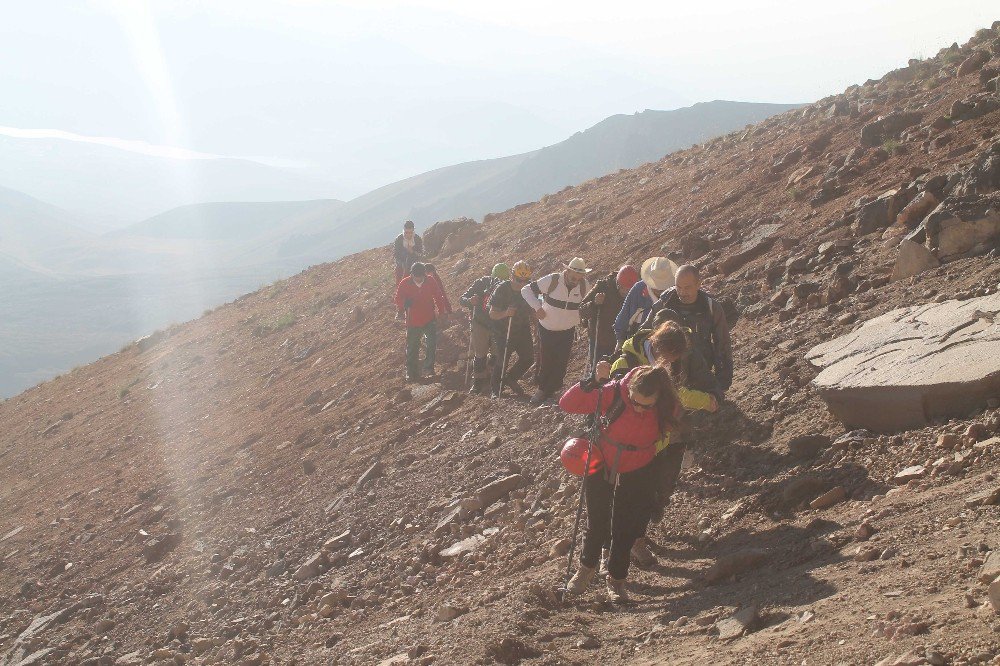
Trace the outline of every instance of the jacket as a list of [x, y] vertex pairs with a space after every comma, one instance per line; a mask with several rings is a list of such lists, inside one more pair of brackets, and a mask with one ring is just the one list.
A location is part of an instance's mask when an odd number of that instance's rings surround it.
[[462, 307], [472, 307], [472, 320], [477, 323], [489, 329], [493, 329], [493, 323], [490, 319], [487, 310], [488, 303], [495, 289], [503, 281], [490, 275], [486, 275], [475, 280], [469, 288], [460, 296], [459, 301]]
[[422, 327], [436, 320], [435, 305], [439, 313], [449, 312], [438, 283], [429, 276], [423, 282], [420, 286], [415, 283], [411, 275], [401, 280], [397, 287], [394, 300], [398, 308], [406, 310], [406, 327]]
[[554, 273], [542, 277], [525, 285], [521, 291], [523, 299], [533, 310], [544, 309], [546, 317], [538, 320], [539, 325], [550, 331], [563, 331], [571, 329], [580, 324], [580, 303], [589, 289], [587, 281], [582, 281], [571, 290], [567, 288], [566, 281], [561, 273]]
[[[526, 302], [515, 289], [511, 280], [506, 280], [499, 283], [495, 288], [489, 300], [488, 309], [505, 310], [512, 306], [516, 307], [516, 312], [510, 325], [512, 336], [519, 335], [526, 335], [531, 338], [531, 328], [532, 312]], [[492, 326], [497, 330], [505, 331], [508, 324], [507, 318], [492, 320]]]
[[691, 330], [693, 343], [701, 352], [708, 366], [714, 370], [720, 387], [724, 391], [730, 387], [733, 379], [733, 367], [732, 346], [728, 322], [722, 305], [706, 293], [700, 290], [693, 304], [684, 304], [680, 300], [674, 287], [665, 291], [652, 307], [646, 320], [649, 323], [658, 311], [665, 308], [673, 309], [680, 316], [680, 322]]
[[414, 234], [414, 246], [412, 252], [408, 252], [406, 247], [403, 232], [396, 237], [394, 244], [394, 255], [395, 265], [403, 268], [408, 272], [410, 268], [423, 254], [423, 242], [421, 236]]
[[617, 345], [622, 344], [628, 337], [632, 335], [647, 318], [649, 312], [653, 305], [653, 300], [648, 288], [641, 279], [630, 290], [626, 296], [620, 310], [614, 320], [614, 329]]
[[[590, 339], [596, 339], [598, 348], [616, 346], [616, 337], [614, 326], [615, 320], [622, 307], [624, 300], [619, 291], [616, 280], [616, 274], [612, 273], [596, 282], [594, 286], [586, 295], [581, 303], [580, 312], [583, 319], [587, 320]], [[595, 297], [599, 294], [605, 294], [604, 304], [598, 305], [595, 301]]]
[[428, 280], [433, 280], [436, 284], [439, 291], [439, 294], [444, 304], [444, 308], [441, 311], [442, 314], [451, 314], [453, 310], [442, 281], [436, 270], [428, 270], [427, 277]]
[[[715, 396], [717, 400], [721, 401], [723, 394], [715, 376], [697, 347], [691, 347], [683, 357], [671, 365], [672, 375], [684, 377], [684, 386], [678, 386], [678, 392], [684, 401], [683, 393], [688, 392], [695, 394], [700, 393]], [[620, 377], [636, 367], [654, 364], [646, 344], [653, 331], [648, 328], [643, 328], [622, 344], [619, 357], [612, 362], [611, 377]], [[690, 400], [698, 402], [698, 410], [709, 403], [700, 396], [692, 396]]]
[[[613, 381], [596, 388], [591, 388], [586, 381], [574, 385], [560, 398], [559, 405], [565, 412], [581, 414], [595, 413], [600, 395], [601, 416], [606, 415], [614, 400], [615, 392], [619, 393], [624, 403], [624, 410], [606, 428], [602, 428], [596, 448], [609, 472], [618, 456], [618, 473], [630, 472], [643, 467], [653, 460], [657, 453], [670, 444], [670, 431], [661, 431], [658, 417], [655, 410], [636, 411], [628, 397], [628, 388], [635, 369], [619, 380]], [[615, 442], [626, 446], [619, 455]]]

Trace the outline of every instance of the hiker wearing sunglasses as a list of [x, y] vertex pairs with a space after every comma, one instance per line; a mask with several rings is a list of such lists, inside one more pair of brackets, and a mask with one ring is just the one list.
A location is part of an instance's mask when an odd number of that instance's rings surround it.
[[630, 563], [630, 552], [635, 539], [641, 536], [648, 522], [653, 503], [654, 470], [650, 465], [659, 449], [668, 445], [672, 433], [679, 428], [683, 407], [668, 370], [662, 366], [644, 366], [633, 369], [619, 380], [610, 381], [611, 366], [607, 361], [597, 363], [595, 374], [572, 387], [560, 398], [560, 406], [565, 412], [580, 414], [598, 413], [601, 417], [599, 436], [591, 452], [602, 461], [601, 468], [583, 478], [587, 510], [587, 526], [579, 561], [580, 568], [567, 585], [567, 594], [580, 594], [586, 590], [595, 576], [604, 544], [610, 544], [608, 563], [607, 594], [612, 603], [626, 603], [628, 599], [625, 583]]
[[[649, 328], [643, 327], [623, 344], [619, 357], [612, 363], [611, 372], [613, 377], [622, 377], [637, 366], [660, 364], [668, 368], [685, 408], [716, 412], [722, 397], [722, 391], [698, 348], [690, 343], [690, 334], [679, 321], [679, 315], [671, 310], [664, 309], [657, 312]], [[686, 448], [687, 427], [681, 432], [675, 433], [668, 445], [659, 450], [651, 465], [654, 469], [653, 492], [654, 505], [650, 517], [661, 516], [664, 508], [669, 502], [678, 481]], [[657, 559], [650, 549], [645, 536], [649, 521], [632, 547], [632, 558], [641, 566], [651, 566]]]
[[539, 353], [537, 373], [538, 388], [529, 402], [534, 406], [538, 406], [547, 401], [561, 389], [566, 375], [575, 336], [575, 329], [580, 323], [580, 304], [590, 288], [587, 277], [592, 271], [582, 258], [576, 257], [563, 265], [563, 271], [546, 275], [528, 283], [521, 291], [522, 298], [535, 312], [539, 342]]

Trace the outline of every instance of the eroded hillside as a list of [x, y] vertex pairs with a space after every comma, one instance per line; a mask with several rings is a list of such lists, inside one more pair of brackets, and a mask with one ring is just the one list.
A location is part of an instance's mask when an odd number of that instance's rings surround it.
[[[666, 519], [652, 533], [659, 564], [632, 577], [634, 603], [624, 610], [608, 606], [596, 590], [565, 606], [556, 602], [578, 489], [555, 456], [562, 441], [583, 424], [550, 408], [532, 410], [519, 401], [464, 396], [465, 321], [455, 317], [440, 336], [440, 383], [403, 388], [402, 330], [393, 325], [387, 249], [379, 248], [311, 269], [0, 403], [0, 663], [121, 664], [159, 663], [326, 664], [605, 663], [999, 663], [1000, 622], [979, 579], [998, 555], [999, 496], [967, 497], [998, 486], [998, 405], [901, 433], [845, 433], [810, 384], [817, 371], [803, 358], [807, 349], [901, 305], [996, 293], [1000, 276], [995, 237], [903, 280], [890, 281], [901, 239], [928, 217], [930, 209], [899, 215], [918, 199], [991, 201], [1000, 185], [1000, 99], [996, 94], [1000, 32], [995, 25], [970, 41], [838, 95], [640, 168], [611, 175], [487, 218], [472, 245], [435, 260], [453, 297], [497, 260], [526, 259], [542, 272], [575, 255], [605, 269], [667, 251], [702, 267], [708, 289], [733, 301], [743, 313], [734, 329], [736, 379], [723, 411], [705, 422]], [[582, 340], [570, 376], [582, 371]]]

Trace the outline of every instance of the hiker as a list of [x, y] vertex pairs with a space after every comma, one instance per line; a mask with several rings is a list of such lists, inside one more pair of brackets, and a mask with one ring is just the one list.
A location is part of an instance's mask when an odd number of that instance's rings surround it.
[[[658, 312], [650, 327], [645, 326], [623, 344], [620, 355], [611, 366], [611, 377], [621, 377], [638, 366], [659, 364], [668, 367], [684, 408], [716, 412], [723, 394], [714, 376], [698, 349], [690, 343], [689, 332], [678, 322], [679, 316], [671, 310], [663, 309]], [[653, 463], [653, 510], [650, 517], [662, 514], [664, 507], [668, 504], [678, 481], [686, 448], [686, 433], [682, 430], [671, 437], [668, 445], [658, 451]], [[657, 561], [644, 538], [648, 522], [632, 547], [632, 556], [640, 566], [650, 566]]]
[[[496, 352], [491, 383], [491, 395], [498, 397], [503, 387], [508, 387], [518, 396], [524, 395], [524, 391], [518, 381], [534, 363], [534, 350], [531, 331], [531, 311], [524, 299], [520, 297], [520, 291], [530, 282], [532, 271], [525, 261], [517, 261], [512, 267], [510, 279], [497, 285], [489, 299], [488, 314], [493, 324], [493, 336]], [[505, 374], [505, 363], [509, 363], [515, 353], [518, 359]]]
[[559, 401], [560, 407], [568, 413], [587, 414], [599, 411], [607, 425], [603, 427], [590, 452], [603, 460], [602, 469], [583, 477], [587, 510], [587, 525], [577, 571], [567, 585], [567, 594], [579, 594], [586, 590], [595, 576], [604, 544], [610, 543], [607, 585], [609, 599], [614, 603], [624, 603], [628, 600], [625, 585], [630, 563], [630, 552], [635, 539], [642, 534], [652, 509], [654, 469], [651, 465], [660, 442], [680, 426], [681, 403], [667, 369], [662, 366], [644, 366], [633, 369], [621, 379], [609, 382], [611, 364], [601, 360], [593, 375], [570, 388]]
[[665, 308], [675, 311], [679, 316], [679, 321], [691, 331], [693, 344], [698, 347], [715, 376], [723, 393], [730, 388], [733, 377], [733, 359], [729, 326], [723, 305], [701, 289], [701, 279], [698, 269], [689, 263], [677, 268], [674, 287], [665, 290], [651, 309], [649, 317], [655, 316], [656, 311]]
[[641, 280], [634, 285], [628, 293], [621, 308], [614, 321], [614, 326], [617, 348], [629, 337], [633, 335], [645, 320], [653, 304], [663, 291], [674, 285], [674, 275], [677, 268], [674, 262], [665, 257], [651, 257], [644, 262], [640, 272]]
[[538, 323], [539, 349], [538, 388], [529, 402], [535, 406], [540, 405], [554, 395], [562, 386], [568, 365], [575, 334], [575, 327], [580, 324], [580, 304], [589, 287], [586, 277], [592, 271], [582, 258], [576, 257], [563, 266], [563, 271], [544, 276], [524, 286], [521, 293], [528, 305], [534, 310]]
[[[472, 357], [472, 371], [473, 381], [470, 393], [477, 394], [485, 392], [490, 379], [490, 373], [488, 365], [488, 354], [493, 346], [493, 332], [495, 327], [487, 308], [492, 295], [499, 284], [510, 279], [510, 269], [506, 263], [497, 263], [489, 274], [476, 279], [459, 299], [461, 305], [470, 309], [470, 342]], [[498, 362], [494, 353], [494, 362]]]
[[589, 358], [595, 362], [612, 354], [617, 346], [614, 328], [614, 322], [624, 302], [625, 297], [633, 286], [640, 280], [639, 272], [632, 265], [624, 265], [615, 273], [611, 273], [597, 281], [581, 302], [581, 317], [587, 324], [589, 339]]
[[421, 342], [426, 340], [426, 351], [422, 374], [431, 378], [434, 374], [437, 331], [436, 325], [437, 313], [446, 314], [448, 310], [438, 283], [427, 277], [425, 265], [416, 261], [410, 268], [410, 275], [402, 279], [397, 287], [394, 300], [398, 308], [406, 312], [406, 382], [420, 381], [422, 376], [419, 360]]
[[[414, 223], [408, 219], [403, 226], [403, 232], [396, 237], [394, 244], [395, 278], [395, 285], [399, 285], [402, 279], [410, 275], [411, 267], [423, 254], [423, 239], [415, 233]], [[400, 320], [404, 317], [402, 310], [397, 310], [396, 320]]]

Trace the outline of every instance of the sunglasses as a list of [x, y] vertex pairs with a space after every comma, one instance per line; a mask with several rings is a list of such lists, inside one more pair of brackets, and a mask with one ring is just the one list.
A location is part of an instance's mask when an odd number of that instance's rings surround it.
[[[629, 397], [633, 407], [640, 411], [643, 411], [651, 409], [656, 405], [657, 401], [656, 397], [651, 398], [649, 402], [646, 402], [637, 400], [637, 394], [629, 390]], [[641, 397], [645, 400], [649, 399], [644, 396]]]

